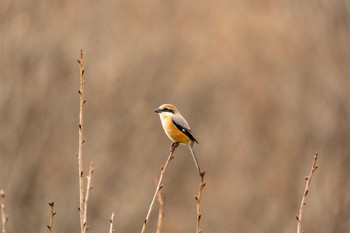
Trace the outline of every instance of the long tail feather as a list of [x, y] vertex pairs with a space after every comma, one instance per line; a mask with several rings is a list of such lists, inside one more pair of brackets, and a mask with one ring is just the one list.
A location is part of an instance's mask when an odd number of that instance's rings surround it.
[[194, 142], [192, 142], [189, 146], [189, 148], [191, 152], [192, 156], [196, 166], [198, 173], [201, 174], [201, 172], [199, 164], [197, 159], [193, 148], [194, 146]]

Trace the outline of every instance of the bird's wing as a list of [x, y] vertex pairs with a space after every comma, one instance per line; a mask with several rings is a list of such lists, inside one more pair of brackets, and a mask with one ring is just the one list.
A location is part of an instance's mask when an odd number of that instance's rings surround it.
[[195, 138], [193, 133], [190, 128], [186, 120], [180, 115], [173, 115], [172, 117], [172, 121], [175, 126], [181, 131], [188, 136], [191, 140], [192, 141], [198, 143], [198, 142]]

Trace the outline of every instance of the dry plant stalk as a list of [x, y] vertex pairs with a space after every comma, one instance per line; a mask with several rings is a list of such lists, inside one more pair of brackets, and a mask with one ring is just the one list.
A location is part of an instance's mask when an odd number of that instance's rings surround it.
[[53, 230], [53, 221], [54, 217], [56, 214], [56, 212], [54, 212], [54, 202], [49, 202], [50, 210], [51, 208], [50, 213], [50, 221], [49, 225], [47, 225], [48, 228], [50, 233], [54, 232], [53, 231], [52, 228]]
[[8, 218], [7, 213], [6, 215], [5, 202], [5, 194], [3, 190], [0, 190], [0, 202], [1, 214], [2, 230], [1, 232], [4, 233], [6, 233]]
[[85, 195], [84, 200], [84, 213], [83, 220], [85, 229], [85, 233], [88, 229], [87, 220], [87, 207], [89, 196], [90, 190], [94, 187], [91, 185], [91, 181], [92, 175], [94, 171], [94, 167], [92, 161], [90, 164], [88, 176], [86, 177], [87, 179], [87, 183]]
[[110, 224], [109, 233], [113, 233], [115, 230], [113, 228], [114, 215], [114, 211], [111, 216], [109, 222], [110, 220]]
[[[156, 233], [160, 233], [161, 231], [162, 223], [164, 215], [164, 195], [162, 191], [163, 190], [159, 190], [159, 192], [157, 194], [157, 199], [159, 204], [159, 208], [157, 224], [157, 228]], [[155, 183], [157, 183], [157, 181], [155, 178]]]
[[89, 174], [87, 177], [87, 182], [86, 191], [84, 197], [84, 190], [83, 167], [83, 158], [82, 160], [83, 152], [83, 145], [85, 141], [83, 135], [84, 129], [83, 112], [86, 101], [84, 93], [84, 84], [85, 86], [84, 74], [85, 70], [84, 65], [84, 60], [83, 51], [81, 50], [80, 56], [77, 60], [79, 64], [80, 78], [80, 88], [78, 91], [80, 99], [79, 116], [79, 122], [78, 126], [79, 130], [79, 146], [77, 155], [78, 159], [79, 184], [79, 208], [78, 208], [80, 215], [80, 223], [81, 233], [86, 233], [88, 228], [87, 221], [87, 204], [89, 196], [89, 190], [92, 188], [91, 183], [91, 178], [94, 168], [92, 162], [90, 165]]
[[304, 209], [304, 207], [306, 204], [306, 197], [308, 194], [311, 181], [313, 175], [315, 171], [318, 167], [317, 161], [318, 157], [318, 152], [316, 152], [313, 158], [313, 161], [309, 175], [305, 177], [306, 183], [305, 188], [300, 206], [299, 210], [299, 214], [296, 216], [297, 222], [297, 233], [301, 233], [303, 232], [301, 228], [302, 226], [302, 221]]
[[161, 183], [165, 172], [167, 167], [169, 163], [173, 158], [174, 157], [173, 154], [176, 148], [178, 147], [179, 143], [173, 143], [171, 147], [170, 153], [164, 166], [161, 167], [161, 171], [160, 175], [155, 192], [148, 210], [148, 212], [144, 221], [141, 233], [144, 233], [149, 219], [150, 214], [154, 204], [155, 199], [156, 199], [158, 193], [161, 189], [163, 186]]
[[82, 163], [83, 147], [84, 140], [83, 137], [83, 110], [85, 101], [84, 92], [84, 67], [83, 56], [83, 52], [81, 49], [80, 58], [76, 60], [78, 61], [79, 65], [80, 75], [80, 88], [78, 91], [80, 98], [79, 119], [79, 145], [77, 157], [78, 157], [79, 187], [80, 202], [79, 203], [80, 223], [81, 233], [85, 233], [85, 227], [86, 223], [84, 223], [84, 190], [83, 169], [83, 161]]
[[197, 213], [196, 220], [196, 233], [201, 233], [200, 225], [201, 215], [200, 209], [201, 205], [201, 201], [202, 195], [203, 190], [206, 184], [204, 181], [205, 171], [201, 171], [200, 174], [200, 179], [198, 195], [196, 197], [195, 195], [196, 205], [196, 215]]

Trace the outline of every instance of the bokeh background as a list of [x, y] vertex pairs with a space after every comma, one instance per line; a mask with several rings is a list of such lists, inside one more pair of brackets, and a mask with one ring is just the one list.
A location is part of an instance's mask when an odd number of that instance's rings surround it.
[[[78, 197], [78, 170], [76, 154], [78, 149], [79, 69], [76, 59], [82, 48], [85, 54], [86, 86], [84, 169], [87, 173], [90, 160], [95, 164], [88, 214], [89, 232], [108, 232], [110, 213], [115, 212], [115, 227], [118, 233], [140, 232], [154, 189], [154, 181], [167, 157], [170, 142], [162, 130], [159, 119], [153, 110], [163, 103], [173, 103], [179, 108], [190, 124], [200, 144], [196, 148], [201, 166], [207, 173], [202, 206], [202, 232], [296, 232], [296, 216], [315, 150], [319, 151], [319, 167], [312, 182], [304, 217], [304, 232], [350, 232], [350, 184], [347, 179], [350, 175], [350, 103], [350, 4], [349, 0], [273, 1], [244, 1], [240, 0], [198, 1], [121, 0], [115, 1], [59, 1], [1, 0], [0, 5], [0, 188], [6, 192], [6, 206], [9, 217], [8, 232], [46, 232], [49, 219], [49, 201], [55, 201], [54, 232], [79, 232]], [[164, 179], [165, 207], [164, 232], [195, 232], [195, 198], [199, 179], [187, 147], [179, 147]], [[155, 207], [147, 232], [154, 232], [157, 212]]]

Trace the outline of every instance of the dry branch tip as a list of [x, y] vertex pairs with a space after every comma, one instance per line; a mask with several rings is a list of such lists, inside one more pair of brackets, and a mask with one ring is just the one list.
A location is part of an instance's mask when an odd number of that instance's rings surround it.
[[154, 202], [159, 192], [160, 188], [162, 185], [161, 183], [167, 167], [170, 162], [174, 156], [173, 155], [174, 152], [179, 143], [174, 142], [173, 144], [172, 142], [171, 150], [168, 157], [166, 162], [165, 162], [164, 166], [161, 167], [161, 171], [157, 185], [156, 189], [151, 202], [142, 228], [141, 233], [144, 233], [145, 230], [147, 225], [148, 220], [154, 204]]
[[109, 233], [111, 233], [115, 231], [113, 228], [113, 221], [114, 217], [114, 213], [113, 211], [109, 220], [110, 224], [110, 228]]
[[53, 201], [48, 203], [50, 207], [50, 218], [49, 225], [47, 225], [48, 228], [50, 233], [52, 233], [53, 225], [54, 217], [56, 214], [56, 212], [54, 212], [54, 203]]
[[318, 152], [316, 151], [313, 157], [313, 162], [310, 171], [309, 175], [305, 177], [306, 182], [304, 191], [303, 195], [299, 209], [299, 213], [296, 217], [297, 221], [297, 233], [299, 233], [303, 232], [301, 229], [302, 225], [302, 221], [303, 217], [304, 207], [306, 204], [306, 198], [309, 192], [309, 188], [311, 183], [311, 180], [315, 171], [318, 167], [317, 160], [318, 156]]

